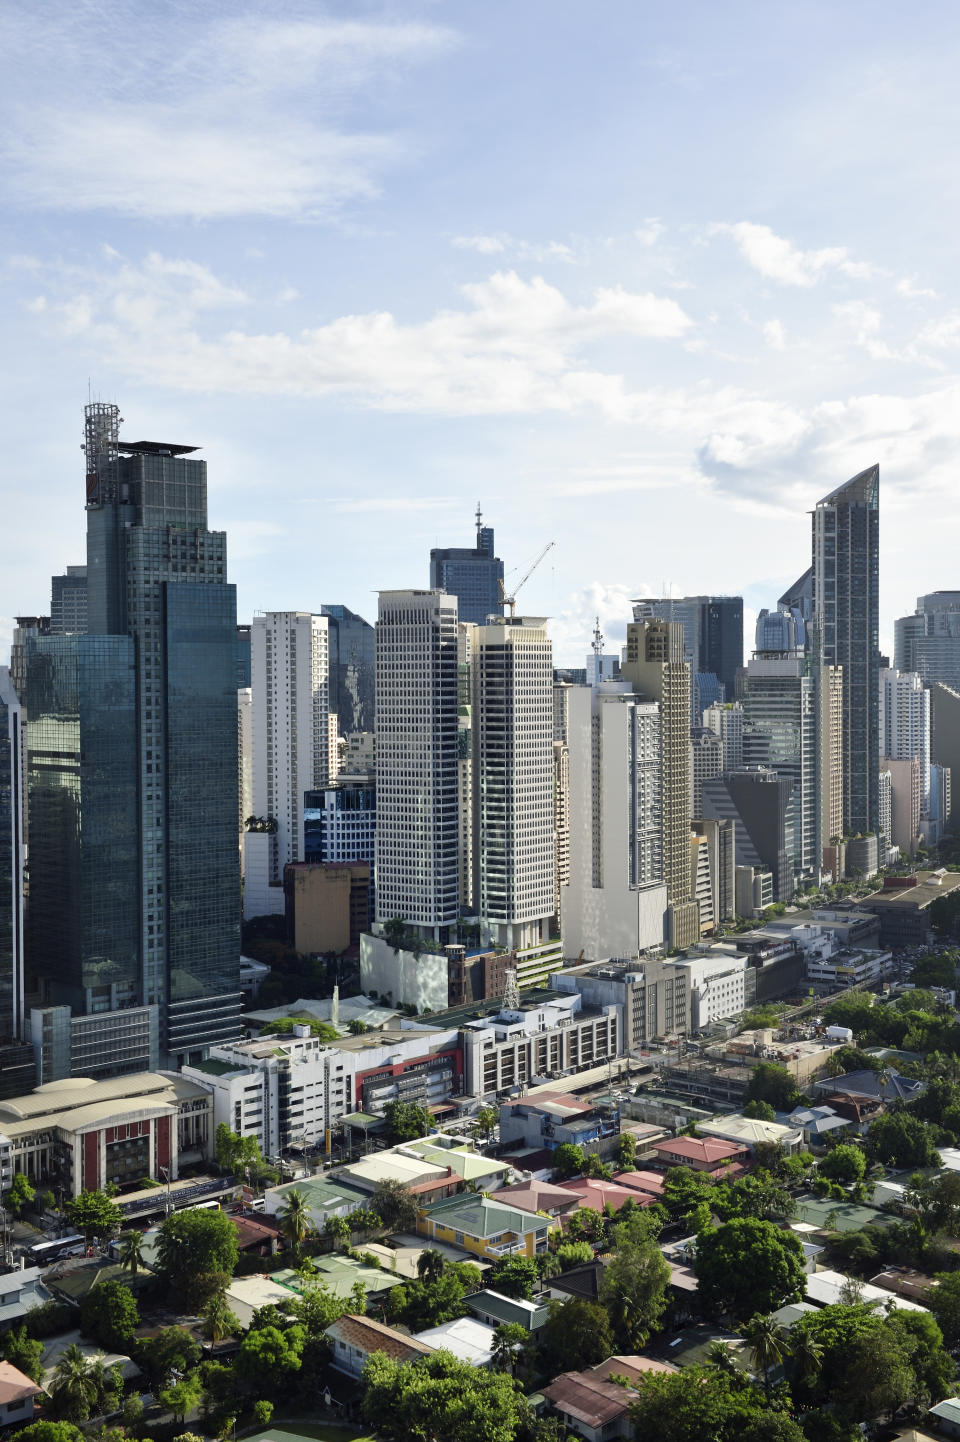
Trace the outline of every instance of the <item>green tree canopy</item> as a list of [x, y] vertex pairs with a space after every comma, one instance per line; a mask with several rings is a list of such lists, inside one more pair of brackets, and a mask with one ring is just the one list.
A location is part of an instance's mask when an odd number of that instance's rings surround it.
[[455, 1264], [444, 1268], [432, 1279], [416, 1279], [393, 1288], [388, 1295], [386, 1306], [389, 1320], [403, 1322], [413, 1333], [465, 1315], [466, 1310], [465, 1296], [480, 1286], [480, 1270], [470, 1264]]
[[743, 1109], [743, 1115], [752, 1119], [756, 1119], [770, 1122], [775, 1121], [776, 1115], [775, 1108], [766, 1100], [753, 1100], [746, 1103]]
[[937, 1273], [937, 1286], [930, 1290], [926, 1303], [939, 1326], [946, 1343], [951, 1348], [960, 1345], [960, 1272]]
[[804, 1255], [801, 1243], [793, 1233], [779, 1228], [767, 1221], [750, 1218], [737, 1218], [698, 1236], [695, 1264], [700, 1300], [708, 1316], [729, 1313], [744, 1321], [758, 1313], [765, 1315], [802, 1296], [804, 1288]]
[[287, 1383], [291, 1374], [300, 1369], [303, 1350], [306, 1339], [306, 1330], [298, 1323], [281, 1330], [273, 1326], [251, 1329], [243, 1338], [235, 1366], [238, 1383], [257, 1394], [270, 1396], [279, 1393]]
[[43, 1360], [44, 1347], [42, 1341], [29, 1337], [25, 1327], [21, 1326], [4, 1333], [2, 1340], [2, 1351], [4, 1359], [9, 1362], [34, 1381], [41, 1381], [44, 1374]]
[[236, 1268], [238, 1257], [237, 1231], [230, 1217], [217, 1210], [187, 1209], [167, 1217], [160, 1227], [157, 1249], [158, 1264], [176, 1301], [189, 1308], [201, 1308], [215, 1292], [222, 1290]]
[[402, 1101], [392, 1101], [385, 1106], [384, 1113], [391, 1145], [428, 1136], [434, 1129], [433, 1119], [427, 1109], [416, 1104]]
[[371, 1198], [371, 1210], [381, 1218], [385, 1227], [392, 1231], [415, 1231], [419, 1212], [417, 1201], [411, 1192], [398, 1181], [391, 1179], [385, 1179], [378, 1184]]
[[652, 1374], [645, 1377], [637, 1400], [632, 1403], [630, 1411], [636, 1438], [667, 1442], [741, 1442], [745, 1432], [768, 1415], [763, 1395], [758, 1389], [743, 1385], [743, 1379], [712, 1367], [692, 1366], [674, 1374]]
[[34, 1188], [24, 1174], [18, 1172], [14, 1174], [10, 1188], [4, 1195], [4, 1206], [18, 1218], [25, 1207], [34, 1202], [36, 1194]]
[[795, 1105], [798, 1097], [796, 1084], [786, 1068], [775, 1063], [760, 1062], [753, 1068], [746, 1094], [747, 1101], [756, 1101], [767, 1102], [777, 1111], [790, 1112]]
[[488, 1275], [489, 1284], [496, 1290], [511, 1298], [530, 1300], [539, 1282], [539, 1271], [535, 1259], [517, 1255], [501, 1257], [493, 1264]]
[[166, 1384], [174, 1371], [185, 1373], [196, 1367], [201, 1355], [201, 1349], [187, 1329], [177, 1326], [163, 1328], [152, 1337], [144, 1339], [137, 1347], [136, 1359], [154, 1390]]
[[819, 1173], [835, 1181], [858, 1182], [862, 1180], [866, 1172], [867, 1158], [862, 1148], [851, 1143], [840, 1143], [827, 1152], [819, 1164]]
[[76, 1197], [67, 1202], [64, 1209], [71, 1224], [87, 1236], [98, 1235], [104, 1238], [110, 1237], [122, 1227], [123, 1215], [114, 1202], [103, 1191], [83, 1191]]
[[878, 1117], [872, 1122], [867, 1137], [867, 1144], [872, 1155], [886, 1164], [907, 1168], [920, 1168], [940, 1164], [931, 1126], [906, 1111], [892, 1111]]
[[581, 1369], [586, 1366], [604, 1361], [613, 1351], [613, 1336], [608, 1312], [602, 1304], [572, 1297], [566, 1302], [552, 1301], [548, 1304], [549, 1315], [541, 1333], [542, 1343], [549, 1355], [552, 1368], [555, 1373]]
[[129, 1287], [120, 1281], [106, 1280], [91, 1288], [82, 1302], [80, 1309], [81, 1330], [83, 1335], [99, 1343], [105, 1350], [120, 1353], [128, 1352], [136, 1329], [141, 1322], [136, 1301]]
[[442, 1438], [444, 1442], [514, 1442], [520, 1425], [528, 1419], [528, 1407], [518, 1384], [508, 1373], [475, 1367], [454, 1358], [449, 1352], [439, 1351], [416, 1362], [397, 1363], [380, 1351], [370, 1356], [363, 1373], [362, 1415], [365, 1423], [388, 1442], [408, 1442], [412, 1439]]
[[70, 1422], [42, 1420], [31, 1423], [17, 1432], [17, 1438], [29, 1442], [84, 1442], [83, 1432]]
[[653, 1237], [643, 1235], [642, 1228], [638, 1226], [619, 1226], [614, 1229], [612, 1259], [605, 1268], [601, 1279], [601, 1299], [608, 1309], [617, 1331], [631, 1349], [638, 1351], [645, 1344], [651, 1332], [659, 1327], [667, 1303], [666, 1292], [670, 1277], [670, 1269]]
[[199, 1406], [203, 1393], [203, 1383], [199, 1373], [193, 1371], [159, 1392], [158, 1400], [162, 1408], [173, 1413], [174, 1421], [182, 1425], [189, 1413]]
[[580, 1174], [583, 1170], [584, 1164], [584, 1153], [582, 1147], [568, 1143], [560, 1143], [552, 1153], [552, 1162], [555, 1176], [559, 1179], [567, 1179]]

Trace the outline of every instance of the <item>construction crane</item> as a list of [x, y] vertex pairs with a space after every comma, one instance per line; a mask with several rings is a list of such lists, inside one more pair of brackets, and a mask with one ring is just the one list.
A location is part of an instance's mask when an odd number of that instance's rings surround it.
[[555, 544], [552, 539], [537, 556], [524, 575], [514, 588], [510, 595], [506, 594], [503, 580], [499, 580], [499, 588], [501, 604], [510, 608], [510, 620], [514, 619], [516, 595]]

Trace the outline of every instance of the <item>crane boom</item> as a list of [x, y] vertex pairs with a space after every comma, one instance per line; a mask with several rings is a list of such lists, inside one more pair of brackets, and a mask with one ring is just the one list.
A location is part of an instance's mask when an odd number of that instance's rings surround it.
[[556, 543], [552, 539], [544, 547], [529, 567], [525, 574], [513, 589], [511, 594], [507, 595], [502, 581], [499, 583], [502, 603], [510, 608], [510, 620], [514, 618], [516, 595]]

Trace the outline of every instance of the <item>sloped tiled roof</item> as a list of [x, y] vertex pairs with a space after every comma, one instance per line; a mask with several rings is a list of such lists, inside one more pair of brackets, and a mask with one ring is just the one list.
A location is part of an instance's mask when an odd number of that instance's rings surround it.
[[326, 1329], [326, 1335], [341, 1340], [367, 1354], [379, 1351], [396, 1361], [406, 1361], [431, 1354], [434, 1349], [413, 1337], [401, 1333], [395, 1329], [365, 1316], [354, 1314], [345, 1314]]
[[583, 1372], [571, 1372], [559, 1375], [542, 1393], [553, 1407], [592, 1428], [600, 1428], [622, 1416], [638, 1395], [637, 1391]]
[[9, 1362], [0, 1360], [0, 1405], [8, 1405], [41, 1394], [44, 1389]]

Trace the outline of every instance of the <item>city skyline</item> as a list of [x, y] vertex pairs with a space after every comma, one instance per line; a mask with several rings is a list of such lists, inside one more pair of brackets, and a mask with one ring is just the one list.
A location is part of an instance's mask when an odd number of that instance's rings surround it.
[[82, 531], [71, 500], [83, 389], [123, 404], [137, 433], [201, 439], [211, 472], [211, 522], [229, 533], [240, 612], [319, 608], [325, 594], [373, 621], [377, 590], [426, 586], [431, 548], [470, 546], [478, 499], [513, 583], [550, 539], [557, 544], [524, 589], [524, 609], [547, 617], [558, 665], [582, 664], [596, 615], [612, 649], [623, 646], [632, 596], [743, 593], [748, 651], [753, 621], [808, 564], [802, 514], [844, 479], [878, 462], [884, 473], [880, 646], [892, 656], [894, 618], [912, 612], [917, 595], [952, 586], [950, 490], [958, 456], [956, 349], [960, 328], [947, 234], [955, 184], [946, 147], [960, 19], [932, 3], [920, 7], [927, 24], [856, 4], [787, 15], [745, 5], [734, 46], [723, 18], [701, 3], [679, 16], [613, 3], [600, 24], [577, 5], [490, 6], [469, 16], [429, 3], [310, 14], [286, 2], [226, 17], [211, 6], [51, 7], [41, 35], [24, 14], [3, 22], [11, 73], [0, 187], [6, 206], [1, 312], [7, 331], [7, 458], [0, 501], [19, 544], [0, 578], [0, 649], [7, 647], [13, 614], [45, 611], [50, 573], [83, 562]]

